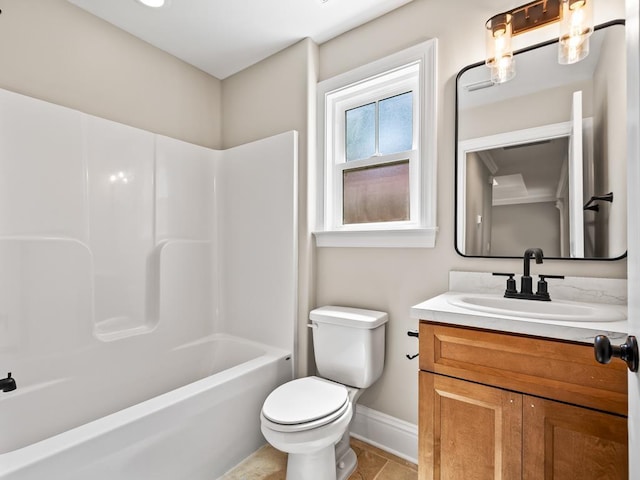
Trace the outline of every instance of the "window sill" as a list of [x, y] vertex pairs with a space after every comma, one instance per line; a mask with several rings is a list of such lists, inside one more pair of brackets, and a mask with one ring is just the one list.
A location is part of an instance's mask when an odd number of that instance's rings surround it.
[[314, 232], [317, 247], [348, 247], [381, 248], [434, 248], [436, 239], [437, 227], [426, 228], [394, 230], [329, 231], [322, 231]]

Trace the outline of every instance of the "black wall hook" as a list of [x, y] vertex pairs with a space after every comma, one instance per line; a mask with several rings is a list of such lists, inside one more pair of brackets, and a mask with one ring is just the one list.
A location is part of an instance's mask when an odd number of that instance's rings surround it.
[[[411, 337], [419, 338], [419, 331], [417, 330], [409, 330], [408, 332], [407, 330], [407, 335]], [[419, 354], [412, 355], [406, 354], [406, 358], [410, 360], [412, 360], [419, 356]]]
[[595, 195], [590, 198], [588, 202], [584, 205], [583, 210], [589, 210], [597, 212], [599, 211], [599, 205], [594, 202], [599, 201], [606, 201], [612, 203], [613, 201], [613, 191], [603, 195]]

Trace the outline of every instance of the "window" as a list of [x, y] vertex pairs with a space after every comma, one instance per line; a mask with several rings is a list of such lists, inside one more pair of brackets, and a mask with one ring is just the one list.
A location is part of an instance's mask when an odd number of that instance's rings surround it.
[[435, 243], [435, 113], [435, 39], [334, 78], [321, 82], [318, 87], [319, 133], [318, 229], [315, 233], [318, 246], [432, 247]]

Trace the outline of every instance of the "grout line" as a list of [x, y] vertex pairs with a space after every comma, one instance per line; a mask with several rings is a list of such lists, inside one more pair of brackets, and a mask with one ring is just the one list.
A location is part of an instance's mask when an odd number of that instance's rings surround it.
[[381, 474], [386, 466], [387, 466], [390, 460], [386, 459], [384, 460], [386, 460], [382, 467], [381, 468], [375, 475], [373, 479], [374, 480], [378, 479]]

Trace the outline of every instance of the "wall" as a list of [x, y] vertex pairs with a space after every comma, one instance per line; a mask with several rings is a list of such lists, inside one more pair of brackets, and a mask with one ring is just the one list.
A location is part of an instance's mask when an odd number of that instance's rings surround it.
[[[592, 91], [592, 81], [583, 81], [550, 89], [492, 104], [474, 108], [465, 109], [459, 123], [459, 140], [466, 140], [491, 135], [570, 121], [571, 115], [573, 92], [580, 90], [583, 91], [583, 117], [590, 117], [592, 113], [591, 103]], [[553, 104], [553, 108], [548, 107]], [[521, 114], [526, 111], [526, 115]]]
[[[467, 213], [465, 225], [465, 242], [464, 251], [471, 255], [487, 255], [492, 247], [492, 198], [491, 184], [489, 181], [491, 174], [477, 152], [472, 152], [467, 155], [466, 176], [467, 187], [465, 208]], [[477, 217], [481, 215], [481, 224], [477, 222]]]
[[612, 47], [622, 40], [624, 32], [621, 28], [608, 29], [594, 83], [594, 96], [600, 122], [594, 125], [596, 132], [595, 137], [603, 139], [595, 144], [596, 158], [600, 157], [608, 159], [602, 166], [596, 165], [595, 179], [596, 185], [594, 195], [600, 195], [610, 192], [614, 192], [614, 203], [600, 202], [600, 211], [594, 214], [596, 223], [596, 243], [597, 253], [606, 256], [619, 255], [626, 247], [626, 234], [621, 235], [617, 232], [626, 232], [626, 204], [615, 200], [626, 197], [626, 125], [621, 125], [619, 119], [626, 118], [626, 64], [625, 53]]
[[87, 113], [207, 147], [219, 148], [221, 141], [220, 81], [164, 52], [95, 17], [64, 0], [0, 0], [0, 87], [82, 111]]
[[[388, 311], [391, 315], [388, 330], [386, 365], [382, 379], [363, 395], [361, 403], [371, 408], [413, 423], [417, 423], [417, 360], [408, 361], [404, 354], [417, 352], [417, 341], [406, 336], [406, 330], [417, 327], [417, 320], [409, 317], [410, 306], [447, 290], [447, 279], [449, 270], [492, 271], [521, 271], [521, 261], [504, 259], [469, 259], [456, 255], [454, 248], [454, 172], [455, 78], [459, 69], [484, 58], [484, 23], [488, 17], [513, 7], [515, 2], [504, 0], [467, 1], [464, 5], [448, 0], [415, 0], [405, 6], [320, 46], [320, 79], [326, 79], [432, 37], [439, 38], [438, 133], [438, 235], [435, 249], [360, 249], [322, 248], [317, 251], [317, 303], [361, 306]], [[580, 276], [626, 277], [626, 260], [608, 262], [584, 261], [546, 261], [543, 265], [534, 267], [534, 272]], [[620, 1], [598, 2], [595, 13], [597, 24], [611, 18], [624, 18], [624, 2]], [[542, 40], [539, 36], [550, 36], [548, 27], [514, 38], [515, 47], [520, 49], [522, 43], [536, 43]]]
[[297, 274], [297, 189], [297, 144], [295, 131], [281, 134], [220, 152], [224, 161], [218, 162], [216, 191], [217, 205], [217, 244], [219, 271], [219, 305], [217, 330], [281, 348], [291, 353], [295, 345], [293, 320], [296, 316]]
[[494, 206], [492, 210], [492, 249], [502, 255], [510, 255], [517, 256], [523, 253], [515, 249], [511, 245], [535, 245], [544, 251], [545, 256], [556, 257], [560, 256], [560, 232], [558, 226], [560, 222], [560, 213], [553, 202], [540, 202], [527, 204]]
[[225, 79], [222, 83], [223, 141], [224, 149], [290, 130], [298, 130], [298, 252], [298, 321], [297, 370], [300, 375], [306, 375], [309, 357], [309, 339], [307, 330], [308, 312], [315, 306], [314, 269], [313, 271], [314, 255], [309, 223], [315, 214], [315, 197], [314, 182], [307, 179], [309, 172], [308, 166], [315, 161], [315, 87], [317, 80], [317, 47], [310, 39], [305, 39], [259, 63]]

